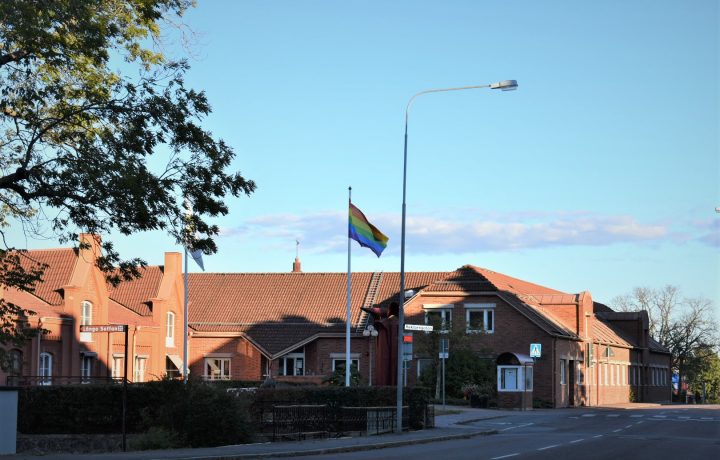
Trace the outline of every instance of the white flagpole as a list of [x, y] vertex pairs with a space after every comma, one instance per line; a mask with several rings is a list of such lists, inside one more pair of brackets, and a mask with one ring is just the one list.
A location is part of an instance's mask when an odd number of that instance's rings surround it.
[[183, 379], [183, 383], [186, 384], [188, 380], [188, 306], [189, 292], [188, 269], [188, 252], [187, 245], [185, 245], [184, 277], [184, 305], [183, 346], [183, 367], [182, 371]]
[[[351, 317], [351, 293], [352, 289], [351, 276], [351, 239], [349, 234], [350, 224], [349, 206], [348, 207], [348, 261], [347, 284], [346, 322], [346, 349], [345, 372], [345, 386], [349, 388], [350, 384], [351, 363], [350, 356], [350, 333], [351, 325], [350, 327]], [[349, 187], [349, 205], [351, 202], [351, 187]]]

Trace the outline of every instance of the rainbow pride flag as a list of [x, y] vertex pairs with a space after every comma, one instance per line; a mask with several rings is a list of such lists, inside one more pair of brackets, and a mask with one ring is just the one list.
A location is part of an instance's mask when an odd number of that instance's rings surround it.
[[361, 246], [369, 248], [379, 257], [387, 245], [388, 237], [370, 223], [362, 212], [350, 202], [349, 207], [349, 238], [358, 242]]

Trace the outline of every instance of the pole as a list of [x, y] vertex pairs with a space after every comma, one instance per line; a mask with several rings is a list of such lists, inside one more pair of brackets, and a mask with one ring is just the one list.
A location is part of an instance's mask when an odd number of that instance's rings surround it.
[[128, 332], [129, 326], [124, 324], [124, 336], [125, 334], [124, 353], [125, 358], [124, 361], [124, 374], [123, 383], [122, 406], [122, 447], [123, 451], [126, 451], [126, 428], [127, 406], [127, 380], [128, 362]]
[[187, 385], [188, 377], [188, 311], [189, 291], [188, 268], [188, 254], [187, 243], [185, 247], [184, 276], [184, 306], [183, 337], [183, 367], [182, 371], [183, 379], [183, 383]]
[[[351, 225], [349, 212], [348, 215], [348, 262], [347, 276], [346, 325], [346, 348], [345, 371], [345, 386], [350, 387], [350, 375], [351, 371], [350, 356], [350, 337], [351, 305], [351, 293], [352, 289], [351, 274], [351, 249], [350, 226]], [[349, 201], [348, 210], [350, 209], [351, 199], [351, 192], [352, 188], [348, 186]]]
[[404, 150], [403, 159], [403, 179], [401, 235], [400, 290], [398, 304], [399, 308], [398, 315], [397, 374], [396, 410], [397, 416], [396, 433], [402, 433], [402, 407], [403, 391], [402, 384], [403, 370], [402, 351], [403, 344], [402, 340], [404, 327], [405, 280], [405, 246], [406, 224], [406, 198], [407, 164], [408, 125], [409, 111], [414, 99], [423, 94], [484, 88], [502, 89], [503, 91], [517, 89], [517, 82], [513, 80], [507, 80], [489, 85], [479, 85], [427, 90], [417, 93], [410, 98], [406, 107], [405, 116]]

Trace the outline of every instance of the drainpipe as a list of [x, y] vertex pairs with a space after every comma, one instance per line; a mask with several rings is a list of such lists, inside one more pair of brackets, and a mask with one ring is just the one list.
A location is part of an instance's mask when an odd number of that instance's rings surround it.
[[557, 337], [553, 337], [553, 341], [552, 364], [551, 362], [552, 370], [552, 379], [553, 389], [552, 393], [553, 397], [553, 407], [557, 408], [557, 398], [556, 394], [558, 390], [556, 384], [557, 380], [556, 373], [555, 361], [555, 357], [557, 345]]

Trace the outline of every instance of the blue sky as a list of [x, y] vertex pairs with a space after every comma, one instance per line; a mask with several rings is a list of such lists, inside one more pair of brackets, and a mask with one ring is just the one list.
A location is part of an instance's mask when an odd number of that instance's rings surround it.
[[[567, 292], [591, 291], [595, 300], [605, 302], [638, 286], [678, 285], [686, 297], [707, 297], [720, 306], [720, 216], [713, 209], [720, 205], [719, 18], [717, 1], [470, 1], [202, 1], [184, 20], [192, 32], [189, 85], [206, 91], [214, 111], [204, 124], [236, 149], [235, 167], [259, 185], [255, 195], [230, 200], [230, 215], [220, 220], [219, 254], [205, 257], [206, 270], [217, 272], [290, 272], [298, 238], [303, 271], [345, 272], [347, 265], [346, 229], [348, 186], [353, 186], [353, 201], [391, 240], [382, 258], [354, 244], [352, 264], [355, 271], [399, 271], [404, 106], [413, 94], [426, 89], [481, 84], [516, 78], [519, 91], [502, 92], [485, 89], [420, 96], [414, 103], [409, 121], [406, 271], [448, 271], [470, 263]], [[152, 264], [162, 263], [162, 252], [180, 250], [169, 237], [156, 233], [118, 239], [118, 247], [127, 258], [140, 254]], [[170, 42], [166, 51], [179, 56], [186, 52]], [[53, 242], [28, 241], [28, 247], [53, 246]]]

